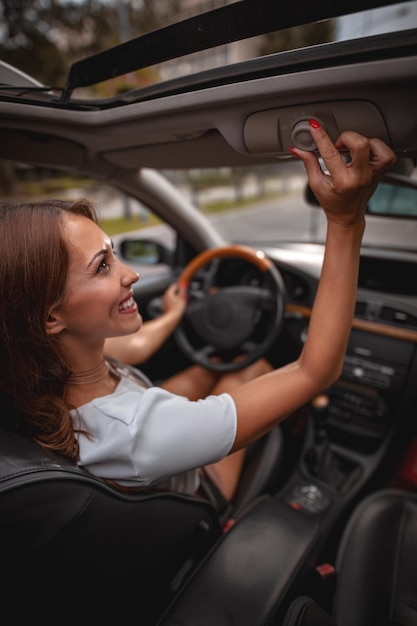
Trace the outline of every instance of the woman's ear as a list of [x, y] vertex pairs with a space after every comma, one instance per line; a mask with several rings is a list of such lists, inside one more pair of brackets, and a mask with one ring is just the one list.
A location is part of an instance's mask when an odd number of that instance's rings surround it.
[[66, 327], [63, 321], [57, 312], [53, 310], [48, 316], [46, 322], [46, 330], [47, 334], [59, 334]]

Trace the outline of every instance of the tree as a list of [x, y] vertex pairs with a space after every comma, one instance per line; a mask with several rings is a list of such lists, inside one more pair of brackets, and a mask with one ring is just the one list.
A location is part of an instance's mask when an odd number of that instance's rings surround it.
[[[124, 0], [2, 0], [0, 7], [0, 16], [3, 30], [0, 30], [0, 58], [6, 62], [17, 67], [45, 84], [53, 86], [63, 86], [69, 67], [74, 61], [119, 44], [124, 39], [120, 8]], [[153, 0], [133, 0], [122, 7], [128, 11], [129, 32], [135, 37], [165, 25], [177, 13], [179, 0], [166, 0], [160, 2]]]
[[27, 73], [48, 85], [63, 85], [70, 64], [82, 48], [83, 56], [97, 49], [96, 31], [100, 33], [99, 39], [103, 42], [110, 29], [108, 22], [108, 9], [97, 0], [87, 0], [83, 3], [75, 2], [66, 2], [62, 3], [57, 0], [3, 0], [2, 4], [4, 29], [0, 49], [0, 55], [3, 60]]
[[[177, 15], [179, 0], [131, 0], [127, 3], [120, 0], [0, 0], [0, 59], [35, 78], [44, 84], [53, 87], [63, 87], [71, 64], [75, 61], [121, 43], [125, 39], [121, 21], [120, 6], [129, 13], [124, 16], [128, 20], [130, 36], [135, 37], [166, 25], [168, 21]], [[12, 166], [8, 163], [0, 161], [0, 192], [6, 195], [14, 194], [18, 188], [19, 181]], [[130, 86], [122, 80], [113, 84], [113, 90], [124, 90]], [[149, 80], [144, 75], [143, 82]], [[114, 93], [103, 93], [110, 96]]]

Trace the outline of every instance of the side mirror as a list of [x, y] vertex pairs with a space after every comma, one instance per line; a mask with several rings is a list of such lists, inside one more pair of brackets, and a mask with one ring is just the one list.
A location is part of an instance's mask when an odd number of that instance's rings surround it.
[[125, 262], [130, 263], [148, 265], [166, 264], [171, 265], [173, 258], [173, 254], [171, 250], [159, 242], [153, 240], [139, 239], [125, 239], [120, 242], [120, 250], [122, 258]]

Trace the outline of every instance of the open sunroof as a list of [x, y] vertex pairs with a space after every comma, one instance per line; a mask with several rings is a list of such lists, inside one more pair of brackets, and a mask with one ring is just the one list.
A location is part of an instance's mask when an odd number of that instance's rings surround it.
[[402, 3], [405, 0], [322, 0], [318, 3], [308, 0], [240, 0], [233, 3], [157, 30], [76, 62], [71, 66], [61, 99], [63, 103], [68, 102], [74, 89], [93, 85], [131, 72], [213, 47], [275, 31], [380, 7]]

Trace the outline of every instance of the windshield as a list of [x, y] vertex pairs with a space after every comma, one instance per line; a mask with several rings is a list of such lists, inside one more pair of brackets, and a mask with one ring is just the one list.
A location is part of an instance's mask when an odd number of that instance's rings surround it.
[[[276, 242], [301, 242], [324, 243], [326, 228], [326, 220], [320, 208], [308, 202], [306, 191], [306, 178], [303, 165], [299, 162], [281, 163], [270, 166], [261, 166], [250, 168], [236, 168], [211, 171], [164, 172], [217, 227], [228, 241], [256, 244], [266, 244]], [[370, 202], [365, 235], [363, 241], [364, 245], [411, 250], [417, 250], [417, 187], [413, 189], [381, 183]], [[417, 167], [409, 177], [417, 182]], [[383, 216], [389, 213], [390, 217]]]

